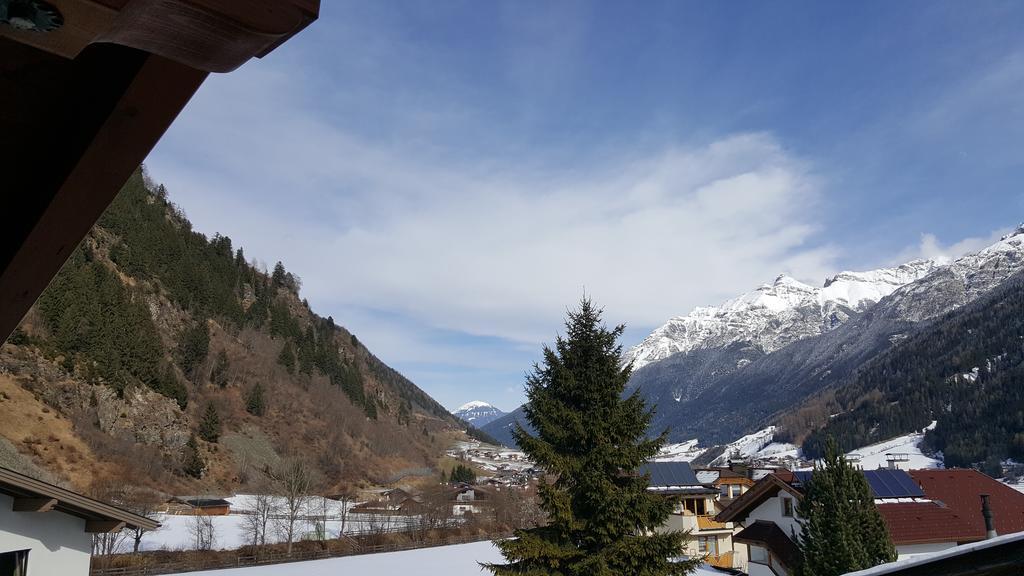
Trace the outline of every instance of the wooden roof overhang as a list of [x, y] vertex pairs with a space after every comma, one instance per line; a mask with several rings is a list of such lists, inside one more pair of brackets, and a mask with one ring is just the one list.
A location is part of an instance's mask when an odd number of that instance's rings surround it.
[[[5, 340], [143, 159], [210, 73], [232, 71], [253, 57], [262, 57], [318, 18], [320, 0], [45, 0], [61, 15], [62, 25], [51, 31], [28, 31], [0, 23], [0, 167], [3, 208], [0, 213], [0, 337]], [[0, 0], [6, 3], [39, 0]]]
[[795, 497], [798, 501], [802, 499], [802, 493], [786, 482], [781, 479], [775, 474], [769, 474], [757, 482], [752, 487], [735, 499], [721, 512], [714, 519], [720, 522], [740, 522], [755, 508], [768, 499], [775, 496], [781, 490], [786, 491]]
[[86, 532], [97, 533], [116, 532], [125, 527], [139, 527], [152, 530], [161, 526], [158, 522], [57, 486], [26, 476], [5, 468], [0, 468], [0, 493], [13, 497], [13, 512], [38, 513], [57, 511], [84, 519]]

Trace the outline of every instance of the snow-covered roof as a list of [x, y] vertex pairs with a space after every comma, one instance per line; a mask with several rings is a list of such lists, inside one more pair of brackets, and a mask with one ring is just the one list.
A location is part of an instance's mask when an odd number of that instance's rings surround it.
[[[1020, 570], [1024, 571], [1024, 555], [1019, 554], [1024, 545], [1024, 532], [992, 538], [974, 543], [966, 544], [930, 554], [924, 554], [907, 559], [879, 565], [872, 568], [848, 573], [843, 576], [877, 576], [893, 574], [899, 574], [910, 569], [935, 564], [934, 570], [941, 570], [941, 563], [964, 556], [977, 554], [989, 550], [995, 553], [993, 557], [1004, 556], [1011, 559], [1011, 548], [1018, 551], [1017, 556]], [[913, 574], [928, 573], [927, 569], [922, 570], [915, 570]], [[1000, 566], [1005, 569], [1010, 566]]]

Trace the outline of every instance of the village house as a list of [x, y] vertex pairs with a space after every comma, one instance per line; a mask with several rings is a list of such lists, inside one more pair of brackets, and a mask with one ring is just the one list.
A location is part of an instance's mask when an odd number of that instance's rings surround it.
[[[982, 512], [982, 495], [986, 495], [993, 515], [1001, 520], [996, 525], [996, 531], [1024, 531], [1024, 495], [979, 472], [971, 470], [926, 470], [906, 471], [893, 469], [863, 471], [875, 498], [875, 502], [902, 560], [982, 540], [987, 536]], [[797, 544], [800, 532], [796, 507], [803, 496], [803, 489], [813, 472], [792, 472], [781, 470], [764, 477], [717, 515], [717, 521], [737, 523], [737, 532], [732, 536], [738, 548], [746, 548], [746, 565], [735, 565], [752, 576], [788, 576], [798, 562], [800, 554]]]
[[639, 473], [649, 475], [648, 491], [666, 496], [677, 497], [679, 501], [666, 522], [656, 531], [690, 531], [691, 537], [680, 552], [681, 557], [705, 557], [706, 562], [716, 567], [732, 568], [737, 560], [732, 540], [733, 524], [716, 521], [714, 517], [717, 513], [716, 500], [721, 495], [721, 489], [713, 485], [700, 482], [688, 462], [649, 462], [640, 467]]
[[27, 576], [59, 575], [82, 576], [89, 574], [93, 534], [117, 532], [125, 528], [141, 527], [152, 530], [160, 526], [157, 522], [62, 488], [21, 474], [5, 468], [0, 468], [0, 531], [0, 575]]
[[482, 504], [490, 499], [490, 492], [478, 486], [463, 483], [457, 485], [451, 489], [449, 498], [452, 504], [452, 512], [453, 516], [463, 516], [468, 513], [475, 514], [481, 513], [483, 509]]
[[352, 511], [358, 513], [375, 514], [413, 515], [422, 513], [425, 507], [421, 497], [399, 488], [382, 491], [378, 497], [358, 504], [352, 507]]
[[211, 496], [175, 496], [166, 501], [161, 511], [173, 515], [204, 516], [225, 516], [230, 514], [230, 502], [222, 498]]

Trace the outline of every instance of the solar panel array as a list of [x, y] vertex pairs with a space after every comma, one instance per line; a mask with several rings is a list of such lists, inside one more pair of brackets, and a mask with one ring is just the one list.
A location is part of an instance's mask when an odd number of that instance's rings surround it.
[[880, 469], [878, 470], [867, 470], [863, 472], [876, 497], [881, 499], [894, 498], [918, 498], [926, 496], [923, 491], [906, 471], [900, 470]]
[[[878, 470], [867, 470], [863, 471], [875, 498], [882, 499], [905, 498], [921, 498], [926, 496], [923, 491], [906, 471], [900, 470], [880, 469]], [[805, 486], [811, 479], [813, 472], [809, 471], [798, 471], [793, 473], [795, 486]]]
[[689, 463], [683, 462], [647, 462], [638, 469], [640, 474], [650, 474], [649, 486], [653, 487], [676, 486], [692, 486], [700, 484], [697, 479]]

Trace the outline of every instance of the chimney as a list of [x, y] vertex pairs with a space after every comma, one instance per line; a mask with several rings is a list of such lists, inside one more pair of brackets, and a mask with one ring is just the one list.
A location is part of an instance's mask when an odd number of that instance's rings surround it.
[[982, 494], [980, 495], [982, 502], [982, 514], [984, 519], [986, 531], [986, 539], [990, 539], [996, 537], [997, 533], [994, 527], [993, 520], [993, 515], [990, 507], [989, 500], [990, 494]]

